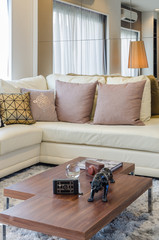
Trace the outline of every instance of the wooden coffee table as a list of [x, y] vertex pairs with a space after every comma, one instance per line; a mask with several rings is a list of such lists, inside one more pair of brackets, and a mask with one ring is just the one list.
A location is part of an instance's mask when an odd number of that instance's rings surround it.
[[[59, 166], [58, 166], [18, 183], [4, 189], [4, 195], [6, 198], [7, 209], [9, 206], [9, 198], [21, 199], [25, 201], [0, 213], [0, 222], [4, 224], [3, 227], [3, 240], [6, 239], [6, 225], [10, 225], [35, 231], [50, 235], [54, 235], [68, 239], [84, 240], [89, 239], [104, 226], [109, 223], [123, 211], [127, 207], [147, 190], [149, 195], [148, 202], [148, 209], [150, 213], [152, 209], [151, 193], [152, 181], [152, 178], [147, 178], [128, 175], [129, 173], [134, 172], [134, 164], [128, 163], [123, 163], [123, 167], [114, 172], [115, 184], [110, 184], [107, 203], [102, 202], [102, 190], [95, 195], [95, 199], [93, 203], [88, 202], [87, 200], [90, 194], [90, 182], [91, 178], [85, 174], [85, 170], [81, 170], [80, 179], [80, 184], [82, 195], [65, 196], [57, 195], [53, 195], [52, 179], [65, 178], [65, 169], [68, 162]], [[71, 161], [73, 162], [77, 162], [85, 159], [81, 157]]]

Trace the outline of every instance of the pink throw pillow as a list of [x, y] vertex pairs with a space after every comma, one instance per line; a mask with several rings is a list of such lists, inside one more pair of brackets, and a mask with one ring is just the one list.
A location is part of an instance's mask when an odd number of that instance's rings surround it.
[[96, 124], [105, 124], [114, 125], [116, 124], [121, 125], [125, 124], [132, 125], [144, 125], [142, 121], [140, 121], [140, 115], [141, 103], [143, 91], [145, 84], [146, 81], [141, 81], [139, 82], [131, 83], [115, 85], [105, 85], [99, 84], [98, 93], [97, 104], [93, 123]]
[[54, 97], [54, 91], [52, 90], [37, 90], [31, 89], [21, 88], [21, 92], [23, 93], [30, 92], [30, 104], [31, 110], [33, 117], [34, 120], [39, 121], [55, 122], [58, 121], [56, 112], [55, 108]]
[[93, 105], [94, 97], [97, 83], [82, 84], [76, 83], [72, 83], [64, 82], [57, 80], [56, 81], [56, 102], [57, 116], [59, 121], [69, 122], [74, 123], [85, 123], [89, 121]]

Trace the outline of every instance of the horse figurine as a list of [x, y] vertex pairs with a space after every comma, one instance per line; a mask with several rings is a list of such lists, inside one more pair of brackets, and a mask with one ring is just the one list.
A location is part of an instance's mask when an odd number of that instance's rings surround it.
[[113, 180], [113, 175], [111, 170], [107, 168], [102, 168], [94, 177], [92, 182], [90, 182], [91, 184], [91, 190], [90, 199], [89, 197], [88, 202], [93, 202], [94, 200], [94, 194], [98, 192], [98, 191], [103, 189], [104, 187], [104, 193], [102, 199], [103, 202], [107, 202], [107, 197], [109, 185], [109, 181], [111, 183], [115, 183], [114, 178]]

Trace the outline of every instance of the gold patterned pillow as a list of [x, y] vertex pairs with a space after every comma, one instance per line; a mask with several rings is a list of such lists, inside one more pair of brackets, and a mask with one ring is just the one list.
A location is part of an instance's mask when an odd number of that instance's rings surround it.
[[30, 107], [30, 96], [29, 91], [28, 93], [22, 94], [19, 93], [15, 94], [0, 94], [0, 114], [2, 119], [5, 124], [31, 124], [35, 123], [35, 119], [34, 121], [33, 119]]

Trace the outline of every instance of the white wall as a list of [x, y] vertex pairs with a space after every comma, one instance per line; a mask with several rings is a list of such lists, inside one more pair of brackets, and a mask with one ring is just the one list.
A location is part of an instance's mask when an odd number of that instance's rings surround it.
[[144, 41], [146, 53], [147, 54], [148, 64], [149, 67], [144, 69], [142, 69], [142, 74], [147, 75], [153, 75], [153, 61], [154, 63], [153, 56], [153, 33], [154, 17], [154, 13], [152, 12], [143, 12], [142, 15], [142, 40]]
[[20, 79], [20, 78], [32, 76], [37, 74], [37, 0], [10, 0], [12, 5], [11, 12], [11, 20], [12, 24], [11, 29], [11, 71], [10, 76], [11, 74], [11, 79]]

